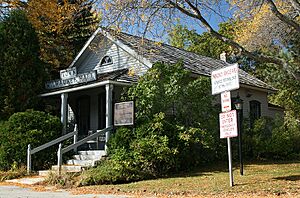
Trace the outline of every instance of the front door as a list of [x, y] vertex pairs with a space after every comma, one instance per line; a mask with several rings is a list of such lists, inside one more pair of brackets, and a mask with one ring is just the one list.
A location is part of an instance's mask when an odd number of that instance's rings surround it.
[[77, 120], [79, 132], [78, 131], [79, 136], [87, 136], [90, 129], [90, 96], [82, 96], [78, 98], [77, 103], [77, 108], [78, 112], [77, 116]]

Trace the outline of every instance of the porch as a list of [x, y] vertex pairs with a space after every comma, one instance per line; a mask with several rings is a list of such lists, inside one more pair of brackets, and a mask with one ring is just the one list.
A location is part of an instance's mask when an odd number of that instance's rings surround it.
[[[41, 94], [41, 97], [54, 101], [57, 111], [59, 108], [60, 114], [60, 118], [63, 125], [62, 136], [72, 131], [76, 123], [77, 124], [78, 130], [78, 140], [82, 139], [98, 131], [113, 126], [113, 106], [115, 102], [119, 101], [123, 88], [130, 85], [130, 83], [108, 80], [91, 84], [59, 90], [47, 93]], [[107, 143], [109, 138], [110, 132], [106, 132], [105, 137], [101, 137], [94, 141], [90, 141], [82, 148], [88, 150], [107, 150]]]

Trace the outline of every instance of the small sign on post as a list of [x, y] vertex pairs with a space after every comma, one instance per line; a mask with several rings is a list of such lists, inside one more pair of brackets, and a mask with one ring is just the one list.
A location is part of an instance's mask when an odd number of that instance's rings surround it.
[[225, 91], [227, 92], [222, 92], [221, 94], [221, 98], [222, 112], [226, 112], [231, 110], [231, 95], [229, 91]]
[[237, 115], [236, 110], [232, 110], [232, 111], [221, 113], [219, 115], [220, 133], [220, 138], [236, 137], [238, 136], [237, 121]]

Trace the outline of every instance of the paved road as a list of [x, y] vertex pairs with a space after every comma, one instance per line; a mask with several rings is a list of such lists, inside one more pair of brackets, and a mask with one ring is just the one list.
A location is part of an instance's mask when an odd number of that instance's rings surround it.
[[64, 191], [60, 192], [49, 192], [51, 191], [45, 192], [37, 192], [27, 188], [25, 188], [14, 186], [0, 186], [0, 198], [127, 198], [126, 196], [108, 195], [93, 194], [81, 195], [72, 195], [68, 192]]

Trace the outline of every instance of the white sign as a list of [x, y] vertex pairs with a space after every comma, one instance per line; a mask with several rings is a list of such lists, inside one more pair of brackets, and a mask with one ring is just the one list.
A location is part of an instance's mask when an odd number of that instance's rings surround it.
[[114, 116], [114, 124], [115, 126], [132, 125], [134, 124], [134, 103], [133, 101], [129, 101], [127, 102], [115, 103]]
[[219, 114], [220, 132], [220, 138], [223, 138], [234, 137], [238, 136], [237, 121], [237, 115], [236, 110], [233, 110], [228, 112], [222, 113]]
[[211, 76], [212, 92], [213, 95], [226, 91], [234, 90], [239, 88], [239, 81], [238, 70], [239, 72], [238, 64], [234, 64], [234, 65], [229, 66], [212, 72]]
[[71, 67], [73, 68], [70, 68], [63, 70], [60, 71], [60, 78], [63, 80], [72, 78], [76, 77], [77, 73], [76, 67]]
[[91, 72], [80, 74], [72, 78], [64, 79], [59, 79], [47, 82], [46, 83], [45, 85], [46, 89], [52, 89], [64, 87], [72, 85], [84, 83], [96, 80], [97, 78], [97, 76], [96, 71], [91, 71]]
[[227, 92], [222, 92], [221, 94], [221, 98], [222, 112], [226, 112], [231, 110], [231, 95], [229, 91], [225, 91]]

